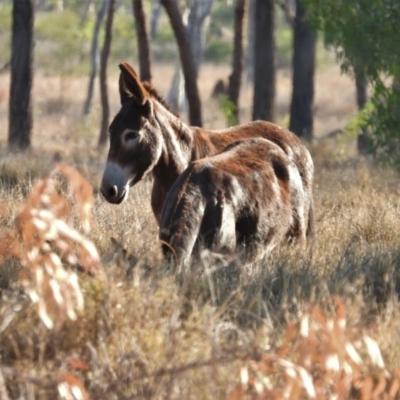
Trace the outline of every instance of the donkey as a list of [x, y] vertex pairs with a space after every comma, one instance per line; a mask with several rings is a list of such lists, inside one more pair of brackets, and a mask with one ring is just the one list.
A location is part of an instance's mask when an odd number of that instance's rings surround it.
[[122, 62], [119, 66], [120, 70], [119, 87], [121, 108], [109, 127], [110, 145], [106, 166], [103, 175], [100, 189], [107, 201], [118, 205], [128, 197], [129, 188], [137, 183], [147, 174], [152, 172], [154, 178], [151, 199], [151, 204], [156, 220], [160, 224], [162, 208], [168, 193], [177, 178], [188, 166], [193, 161], [216, 154], [235, 141], [243, 139], [261, 137], [269, 140], [279, 146], [299, 170], [305, 193], [304, 215], [308, 233], [312, 231], [313, 209], [312, 187], [314, 170], [312, 159], [307, 149], [296, 135], [270, 122], [258, 121], [221, 130], [212, 131], [197, 127], [188, 126], [176, 115], [169, 110], [150, 83], [140, 81], [136, 72], [128, 62]]
[[237, 254], [244, 263], [252, 262], [269, 252], [280, 242], [286, 238], [296, 240], [301, 247], [306, 244], [305, 190], [297, 167], [279, 146], [268, 140], [261, 138], [238, 140], [219, 153], [193, 162], [177, 179], [170, 190], [165, 201], [161, 217], [159, 236], [167, 259], [180, 270], [188, 264], [191, 256], [198, 253], [202, 247], [217, 253]]

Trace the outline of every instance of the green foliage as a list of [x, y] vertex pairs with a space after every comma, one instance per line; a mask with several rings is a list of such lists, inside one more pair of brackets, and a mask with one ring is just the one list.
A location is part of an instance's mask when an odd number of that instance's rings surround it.
[[368, 124], [372, 126], [371, 144], [373, 153], [378, 161], [386, 165], [393, 166], [400, 171], [400, 137], [399, 133], [400, 121], [400, 94], [396, 89], [387, 87], [380, 82], [375, 85], [375, 92], [372, 100], [374, 107], [368, 119]]
[[205, 61], [220, 62], [225, 62], [231, 59], [232, 51], [232, 42], [225, 41], [218, 39], [212, 41], [205, 47], [203, 56]]
[[170, 24], [165, 21], [159, 21], [164, 23], [160, 23], [159, 29], [156, 37], [152, 40], [151, 44], [152, 54], [153, 58], [158, 61], [168, 61], [175, 62], [177, 55], [177, 48], [174, 34]]
[[293, 31], [291, 27], [287, 23], [285, 20], [281, 20], [276, 27], [276, 52], [277, 64], [278, 68], [281, 67], [290, 67], [291, 65], [293, 50], [293, 43], [292, 45], [293, 37]]
[[[113, 30], [112, 35], [113, 35], [110, 55], [111, 59], [115, 60], [119, 62], [124, 59], [132, 57], [136, 55], [136, 33], [133, 15], [131, 9], [130, 12], [122, 13], [116, 13], [114, 19]], [[103, 43], [103, 40], [100, 41]]]
[[238, 124], [238, 122], [237, 118], [235, 114], [236, 107], [235, 105], [226, 94], [222, 94], [217, 97], [219, 98], [218, 99], [219, 105], [227, 121], [228, 126], [233, 126]]
[[305, 0], [312, 21], [316, 27], [325, 33], [326, 44], [334, 46], [337, 50], [337, 54], [345, 71], [351, 71], [353, 67], [362, 65], [370, 80], [380, 80], [380, 74], [389, 72], [394, 68], [399, 74], [400, 56], [400, 50], [398, 44], [398, 28], [400, 21], [400, 3], [396, 0], [356, 0], [350, 2], [346, 0]]
[[371, 117], [375, 110], [373, 103], [371, 101], [366, 104], [363, 110], [354, 115], [347, 125], [345, 129], [346, 133], [350, 136], [356, 138], [364, 128], [365, 129], [369, 127]]
[[229, 6], [223, 1], [216, 1], [213, 6], [211, 10], [211, 19], [212, 17], [211, 25], [212, 25], [211, 29], [216, 29], [222, 33], [223, 27], [231, 27], [232, 25], [234, 15], [233, 14], [234, 10], [233, 5]]
[[74, 71], [83, 60], [88, 58], [91, 36], [93, 29], [92, 21], [87, 23], [83, 28], [79, 28], [79, 16], [70, 10], [66, 10], [62, 13], [53, 12], [37, 14], [35, 24], [35, 36], [36, 40], [35, 53], [35, 66], [41, 68], [50, 72], [67, 73]]
[[175, 39], [174, 33], [170, 25], [166, 25], [160, 28], [155, 39], [156, 43], [161, 44], [159, 45], [164, 45], [172, 43], [176, 40]]
[[5, 6], [0, 7], [0, 35], [2, 34], [9, 33], [11, 29], [11, 6], [7, 5], [3, 5]]
[[279, 122], [279, 125], [284, 128], [288, 129], [289, 128], [290, 120], [290, 113], [287, 112]]
[[[73, 73], [86, 73], [89, 67], [90, 57], [90, 50], [95, 21], [95, 15], [89, 15], [85, 23], [80, 27], [80, 14], [69, 7], [61, 13], [54, 11], [40, 13], [36, 16], [35, 31], [36, 42], [35, 51], [35, 67], [53, 73], [59, 72], [64, 74]], [[113, 27], [110, 60], [117, 62], [128, 57], [136, 56], [136, 35], [133, 14], [123, 7], [115, 12]], [[103, 45], [105, 25], [104, 20], [99, 40], [99, 51]]]
[[293, 50], [293, 31], [292, 27], [288, 22], [287, 17], [280, 7], [275, 8], [276, 13], [275, 20], [275, 36], [276, 52], [277, 68], [290, 68], [291, 66]]
[[210, 18], [210, 23], [207, 29], [203, 56], [205, 61], [218, 62], [216, 63], [225, 62], [230, 62], [232, 55], [233, 43], [232, 43], [234, 24], [233, 6], [228, 6], [222, 2], [215, 2], [211, 9]]
[[230, 31], [231, 32], [233, 31], [234, 15], [234, 11], [233, 6], [228, 6], [222, 2], [214, 2], [210, 14], [210, 23], [207, 29], [207, 43], [211, 41], [216, 40], [226, 39], [226, 33]]
[[7, 62], [8, 62], [10, 58], [11, 38], [11, 6], [7, 5], [2, 6], [4, 7], [0, 7], [0, 68]]
[[372, 150], [377, 159], [383, 162], [400, 168], [400, 161], [398, 139], [398, 129], [400, 122], [399, 106], [400, 102], [400, 92], [390, 87], [385, 83], [388, 77], [392, 77], [395, 81], [400, 82], [400, 47], [398, 43], [398, 28], [400, 24], [400, 2], [396, 0], [303, 0], [308, 10], [310, 19], [316, 28], [324, 32], [326, 44], [334, 47], [344, 72], [352, 73], [356, 70], [362, 71], [365, 75], [368, 82], [372, 84], [374, 91], [371, 100], [373, 111], [369, 114], [368, 122], [372, 135]]

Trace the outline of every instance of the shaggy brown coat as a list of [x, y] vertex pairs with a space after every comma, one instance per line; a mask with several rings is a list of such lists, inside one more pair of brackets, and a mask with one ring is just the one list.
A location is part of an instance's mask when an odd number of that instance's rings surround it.
[[187, 265], [191, 256], [202, 248], [206, 248], [218, 253], [239, 254], [245, 263], [253, 262], [268, 252], [286, 237], [293, 238], [304, 247], [306, 239], [306, 224], [304, 212], [305, 194], [301, 178], [298, 169], [280, 147], [270, 141], [260, 138], [236, 141], [219, 154], [192, 162], [189, 166], [178, 178], [170, 190], [163, 207], [160, 226], [160, 239], [166, 254], [174, 258], [178, 267]]

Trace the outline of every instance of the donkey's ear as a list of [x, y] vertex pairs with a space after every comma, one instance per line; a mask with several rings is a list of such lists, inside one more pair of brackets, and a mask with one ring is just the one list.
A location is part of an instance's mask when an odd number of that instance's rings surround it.
[[121, 100], [121, 103], [124, 103], [128, 97], [133, 97], [138, 105], [144, 105], [148, 96], [146, 90], [142, 85], [135, 71], [131, 65], [125, 61], [118, 65], [121, 71], [119, 83], [119, 87]]
[[123, 75], [121, 72], [119, 79], [119, 85], [120, 101], [122, 106], [128, 99], [132, 97], [132, 96], [131, 92], [130, 94], [126, 86], [123, 76]]

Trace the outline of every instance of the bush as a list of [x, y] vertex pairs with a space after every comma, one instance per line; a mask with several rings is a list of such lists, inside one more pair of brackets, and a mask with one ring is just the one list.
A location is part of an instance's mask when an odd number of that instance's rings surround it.
[[235, 115], [235, 111], [236, 107], [234, 103], [230, 100], [228, 95], [223, 94], [218, 96], [218, 99], [219, 105], [226, 119], [228, 127], [229, 126], [233, 126], [238, 124], [238, 121]]
[[0, 69], [5, 64], [10, 61], [11, 36], [11, 7], [5, 4], [2, 8], [0, 5]]
[[365, 75], [367, 82], [371, 84], [374, 91], [371, 101], [373, 105], [373, 109], [367, 122], [372, 134], [372, 151], [377, 159], [400, 169], [398, 130], [400, 123], [400, 91], [388, 87], [385, 81], [389, 77], [400, 83], [400, 53], [398, 43], [398, 28], [400, 21], [400, 3], [396, 0], [359, 0], [350, 2], [346, 0], [304, 0], [312, 23], [324, 33], [326, 44], [332, 45], [335, 49], [343, 71], [352, 74], [357, 71]]
[[[89, 68], [91, 43], [95, 21], [95, 15], [89, 16], [83, 26], [80, 26], [80, 15], [69, 8], [64, 10], [62, 14], [53, 11], [37, 14], [35, 28], [35, 67], [50, 73], [60, 74], [79, 73], [87, 73]], [[116, 12], [114, 18], [112, 43], [110, 55], [110, 61], [116, 64], [127, 57], [131, 58], [136, 56], [136, 33], [132, 14], [122, 11]], [[105, 25], [103, 22], [102, 31], [99, 38], [99, 52], [102, 49]]]
[[88, 59], [91, 37], [93, 29], [93, 20], [88, 21], [83, 28], [79, 28], [79, 16], [68, 9], [61, 14], [55, 12], [39, 14], [36, 18], [35, 27], [35, 67], [43, 69], [48, 72], [58, 74], [70, 73], [76, 70], [78, 66], [82, 67], [82, 61]]
[[400, 94], [395, 88], [389, 88], [382, 84], [375, 85], [375, 91], [371, 100], [372, 106], [365, 112], [366, 124], [371, 131], [370, 143], [371, 151], [374, 155], [377, 161], [385, 165], [394, 167], [400, 171], [400, 139], [399, 135], [400, 117]]
[[291, 26], [287, 23], [286, 17], [280, 9], [277, 9], [276, 25], [275, 30], [276, 50], [277, 68], [287, 68], [291, 67], [293, 50], [293, 30]]
[[231, 59], [232, 49], [232, 43], [221, 40], [214, 40], [208, 44], [204, 50], [204, 60], [212, 62], [226, 62]]

